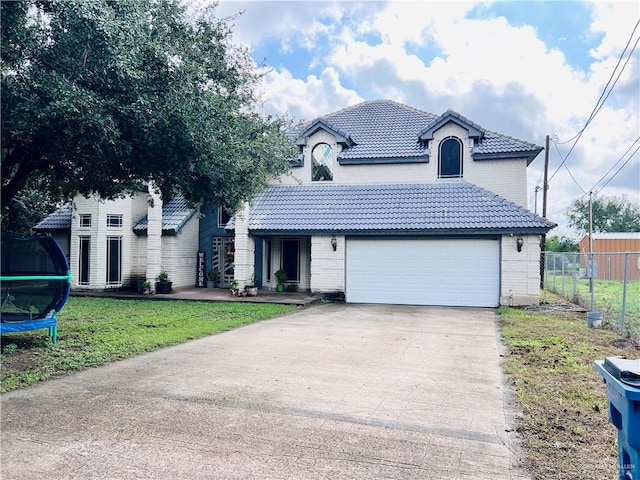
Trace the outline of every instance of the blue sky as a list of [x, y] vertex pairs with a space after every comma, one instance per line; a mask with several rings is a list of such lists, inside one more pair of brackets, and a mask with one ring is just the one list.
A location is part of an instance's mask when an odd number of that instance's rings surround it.
[[[550, 174], [556, 172], [549, 184], [549, 218], [563, 226], [555, 233], [572, 234], [566, 228], [565, 207], [594, 189], [598, 195], [625, 195], [632, 201], [640, 203], [640, 45], [629, 54], [640, 37], [640, 4], [635, 1], [604, 2], [514, 1], [495, 2], [373, 1], [253, 1], [219, 0], [216, 16], [225, 17], [244, 12], [233, 21], [233, 42], [246, 46], [258, 64], [266, 61], [267, 67], [262, 89], [266, 112], [308, 120], [366, 100], [388, 98], [438, 115], [450, 107], [488, 129], [544, 146], [546, 134], [557, 141], [550, 147]], [[623, 70], [612, 91], [576, 143], [575, 135], [584, 127], [622, 55]], [[542, 153], [529, 168], [528, 190], [531, 210], [535, 210], [534, 189], [540, 184], [544, 158]], [[186, 0], [193, 5], [212, 3], [208, 0]], [[541, 212], [541, 195], [536, 208]], [[630, 40], [626, 54], [621, 54]]]

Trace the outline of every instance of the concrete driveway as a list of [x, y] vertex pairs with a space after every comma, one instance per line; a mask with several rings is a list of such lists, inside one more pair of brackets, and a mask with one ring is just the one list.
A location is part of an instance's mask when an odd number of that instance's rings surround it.
[[374, 479], [525, 479], [513, 431], [501, 371], [495, 311], [486, 309], [323, 304], [231, 331], [87, 371], [1, 396], [1, 479], [13, 479]]

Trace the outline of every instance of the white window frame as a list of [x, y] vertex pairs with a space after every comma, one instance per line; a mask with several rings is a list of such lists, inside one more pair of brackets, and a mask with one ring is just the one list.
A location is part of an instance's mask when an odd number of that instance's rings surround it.
[[[463, 143], [458, 137], [450, 136], [441, 141], [438, 146], [438, 178], [444, 178], [442, 179], [453, 178], [463, 178], [464, 154], [464, 148]], [[442, 174], [443, 167], [442, 158], [442, 148], [444, 144], [449, 141], [453, 141], [457, 142], [459, 150], [459, 169], [457, 174]]]
[[[91, 236], [78, 236], [78, 285], [86, 286], [90, 285], [91, 279]], [[86, 254], [87, 262], [86, 266], [87, 272], [87, 280], [82, 282], [82, 275], [85, 264], [83, 260], [83, 254], [86, 249]]]
[[[106, 236], [106, 274], [105, 279], [107, 287], [122, 286], [122, 259], [123, 261], [122, 249], [123, 241], [122, 243], [123, 236]], [[117, 279], [110, 279], [110, 268], [112, 259], [111, 256], [111, 250], [110, 246], [112, 241], [116, 241], [118, 244], [117, 275]]]
[[221, 205], [218, 209], [218, 227], [225, 227], [229, 221], [225, 222], [224, 223], [223, 218], [226, 212], [226, 215], [229, 219], [230, 221], [232, 215], [231, 214], [228, 209], [222, 206]]
[[[320, 142], [313, 146], [311, 153], [311, 182], [333, 182], [335, 174], [334, 169], [334, 162], [333, 158], [334, 152], [334, 147], [326, 142]], [[316, 169], [321, 167], [326, 167], [331, 178], [316, 179]], [[324, 148], [329, 151], [318, 161], [314, 155], [318, 148]]]
[[78, 224], [79, 228], [91, 228], [92, 224], [92, 215], [90, 214], [79, 214], [79, 220]]
[[123, 227], [123, 215], [121, 214], [107, 214], [106, 219], [106, 224], [107, 228], [120, 229]]

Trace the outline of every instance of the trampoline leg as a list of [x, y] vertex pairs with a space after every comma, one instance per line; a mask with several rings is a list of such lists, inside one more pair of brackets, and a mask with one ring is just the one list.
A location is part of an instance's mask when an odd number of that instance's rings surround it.
[[57, 340], [57, 325], [55, 325], [50, 327], [49, 328], [49, 335], [53, 344], [56, 344]]

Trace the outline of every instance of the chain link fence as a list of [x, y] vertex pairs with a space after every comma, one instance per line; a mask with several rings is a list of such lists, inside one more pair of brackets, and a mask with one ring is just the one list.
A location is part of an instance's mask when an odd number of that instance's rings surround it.
[[581, 254], [583, 253], [563, 253], [545, 252], [544, 284], [545, 288], [592, 312], [601, 312], [604, 324], [617, 331], [625, 338], [630, 338], [640, 344], [640, 252]]

